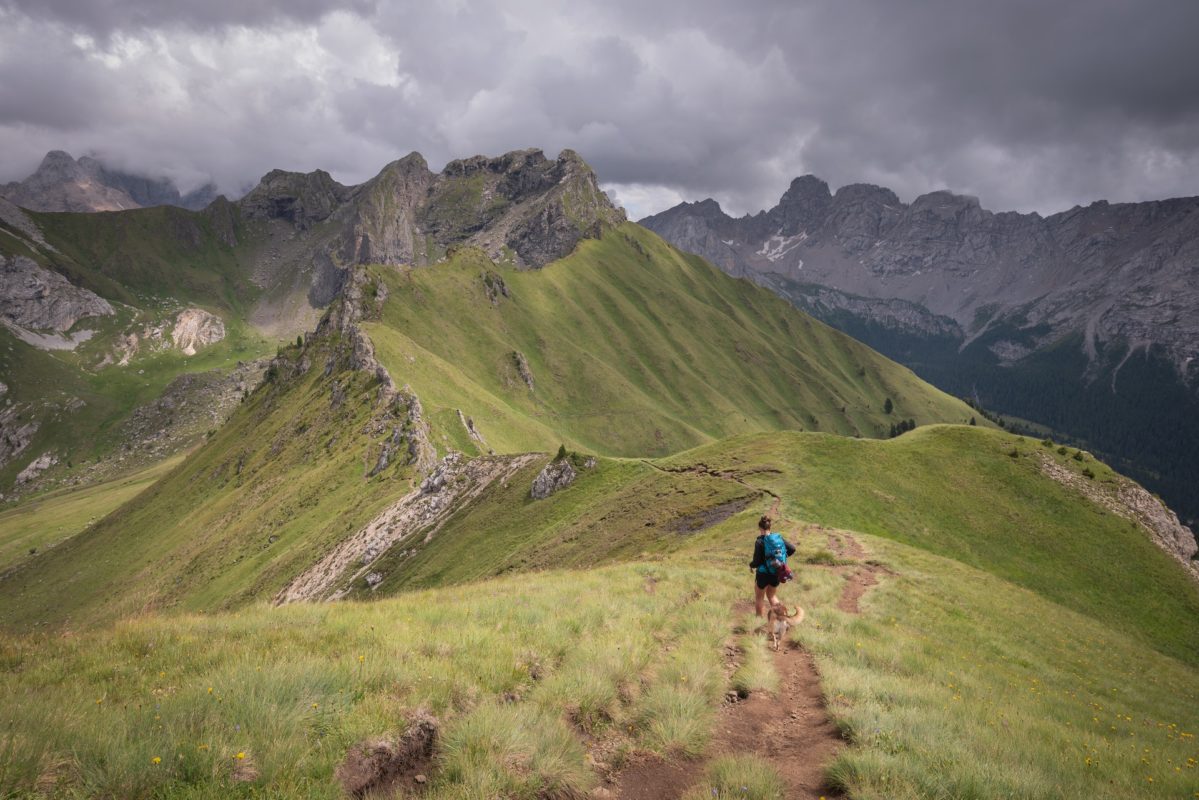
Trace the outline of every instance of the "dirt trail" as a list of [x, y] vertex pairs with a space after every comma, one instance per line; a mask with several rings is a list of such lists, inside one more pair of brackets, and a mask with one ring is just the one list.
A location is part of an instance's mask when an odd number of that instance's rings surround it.
[[[891, 573], [888, 569], [882, 565], [866, 562], [852, 567], [842, 566], [835, 568], [847, 578], [837, 605], [840, 610], [854, 614], [860, 614], [859, 601], [869, 588], [878, 584], [878, 573]], [[850, 534], [844, 531], [827, 532], [828, 547], [838, 558], [860, 560], [866, 557], [866, 553], [858, 541]]]
[[[810, 655], [797, 645], [790, 645], [774, 654], [774, 664], [780, 679], [779, 694], [758, 692], [745, 699], [726, 703], [721, 709], [706, 757], [700, 760], [663, 762], [655, 760], [632, 765], [617, 776], [609, 796], [622, 800], [673, 800], [681, 797], [702, 778], [708, 761], [716, 755], [752, 754], [769, 761], [787, 785], [786, 797], [808, 800], [841, 796], [824, 784], [824, 768], [845, 744], [827, 713], [821, 690], [820, 678]], [[738, 616], [753, 613], [752, 602], [742, 601], [735, 609]]]
[[[744, 699], [726, 703], [721, 709], [706, 757], [692, 761], [644, 761], [627, 766], [598, 796], [628, 800], [673, 800], [681, 797], [703, 777], [708, 760], [718, 755], [752, 754], [770, 762], [787, 786], [786, 797], [807, 800], [842, 796], [824, 784], [824, 770], [845, 743], [826, 710], [819, 674], [810, 654], [793, 642], [772, 656], [781, 687], [778, 693], [757, 692]], [[878, 583], [876, 573], [887, 569], [878, 565], [863, 563], [830, 567], [848, 578], [837, 605], [845, 612], [859, 613], [858, 601], [868, 588]], [[859, 543], [847, 532], [828, 533], [829, 548], [841, 559], [862, 559], [867, 555]], [[742, 600], [733, 609], [739, 617], [753, 613], [752, 601]], [[768, 513], [772, 518], [779, 519], [781, 501], [776, 496]]]

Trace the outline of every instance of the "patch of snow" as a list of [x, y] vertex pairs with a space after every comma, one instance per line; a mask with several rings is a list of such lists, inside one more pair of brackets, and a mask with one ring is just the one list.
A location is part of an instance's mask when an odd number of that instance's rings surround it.
[[781, 227], [776, 234], [767, 238], [756, 254], [765, 257], [772, 262], [776, 262], [783, 258], [786, 254], [800, 245], [808, 238], [808, 234], [803, 232], [791, 237], [783, 237]]

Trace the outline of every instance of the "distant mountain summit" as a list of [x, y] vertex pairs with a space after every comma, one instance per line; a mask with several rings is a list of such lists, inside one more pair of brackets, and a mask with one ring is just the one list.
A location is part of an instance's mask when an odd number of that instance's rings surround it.
[[237, 204], [250, 220], [282, 220], [301, 233], [322, 225], [332, 236], [327, 252], [340, 263], [386, 263], [424, 265], [443, 259], [449, 247], [478, 246], [496, 261], [537, 268], [570, 253], [581, 238], [595, 238], [604, 230], [625, 220], [600, 189], [594, 172], [574, 151], [565, 150], [554, 160], [547, 159], [540, 149], [527, 149], [492, 158], [479, 156], [449, 162], [440, 174], [431, 172], [423, 156], [415, 152], [384, 167], [376, 177], [358, 186], [345, 187], [320, 170], [306, 174], [274, 170]]
[[172, 205], [195, 210], [204, 209], [217, 195], [215, 187], [210, 184], [183, 195], [167, 178], [150, 178], [110, 169], [94, 158], [85, 156], [77, 160], [64, 151], [55, 150], [48, 153], [34, 173], [24, 180], [0, 186], [0, 195], [16, 205], [33, 211], [70, 212], [114, 211], [161, 205]]
[[[1114, 454], [1133, 455], [1157, 475], [1156, 482], [1199, 483], [1199, 462], [1189, 456], [1184, 470], [1172, 454], [1184, 439], [1199, 448], [1199, 425], [1188, 421], [1199, 409], [1199, 197], [1117, 204], [1100, 201], [1050, 216], [984, 210], [976, 198], [937, 190], [904, 204], [890, 189], [861, 183], [831, 191], [825, 182], [809, 174], [794, 180], [775, 208], [733, 219], [712, 200], [682, 204], [640, 222], [675, 245], [708, 258], [728, 272], [769, 286], [799, 307], [869, 343], [950, 392], [975, 397], [994, 408], [1080, 436]], [[1180, 504], [1199, 514], [1199, 496]]]

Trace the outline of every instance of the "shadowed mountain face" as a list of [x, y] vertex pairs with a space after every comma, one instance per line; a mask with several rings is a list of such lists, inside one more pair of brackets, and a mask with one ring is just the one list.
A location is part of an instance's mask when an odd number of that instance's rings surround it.
[[76, 160], [69, 154], [62, 151], [50, 151], [36, 171], [25, 180], [0, 186], [0, 194], [14, 204], [33, 211], [70, 212], [114, 211], [161, 205], [172, 205], [194, 210], [203, 209], [217, 196], [215, 187], [209, 184], [183, 195], [167, 178], [151, 178], [109, 169], [96, 159], [86, 156]]
[[712, 200], [684, 203], [640, 222], [678, 246], [709, 258], [728, 272], [767, 285], [802, 308], [862, 339], [953, 393], [972, 396], [997, 410], [1047, 424], [1124, 460], [1122, 466], [1158, 488], [1193, 517], [1199, 510], [1193, 488], [1199, 480], [1199, 425], [1192, 421], [1199, 412], [1199, 197], [1120, 205], [1101, 201], [1051, 216], [987, 211], [975, 199], [940, 190], [904, 204], [888, 189], [858, 183], [833, 192], [818, 177], [797, 177], [774, 209], [734, 220]]

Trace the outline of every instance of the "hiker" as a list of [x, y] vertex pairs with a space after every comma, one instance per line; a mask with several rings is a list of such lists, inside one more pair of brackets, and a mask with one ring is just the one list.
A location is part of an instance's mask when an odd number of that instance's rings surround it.
[[758, 524], [759, 533], [755, 541], [753, 556], [749, 566], [755, 573], [755, 608], [757, 616], [761, 617], [765, 615], [765, 601], [769, 601], [771, 606], [775, 605], [777, 590], [780, 583], [791, 579], [792, 573], [786, 563], [787, 558], [795, 553], [795, 547], [787, 541], [779, 534], [772, 532], [772, 519], [768, 516], [762, 516]]

